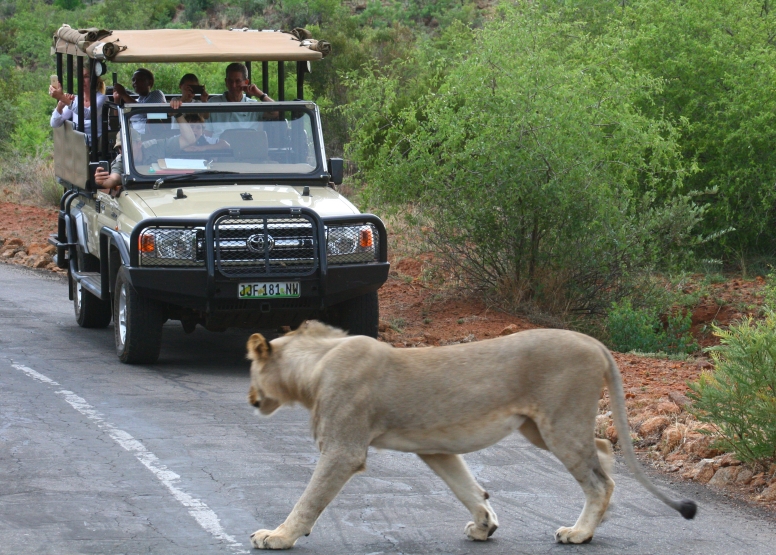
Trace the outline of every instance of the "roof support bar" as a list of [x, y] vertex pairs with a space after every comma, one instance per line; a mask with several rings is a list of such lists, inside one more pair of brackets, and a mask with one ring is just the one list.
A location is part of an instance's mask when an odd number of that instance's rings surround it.
[[56, 54], [56, 69], [58, 82], [61, 84], [63, 83], [63, 54], [58, 52]]
[[67, 64], [66, 66], [67, 70], [67, 74], [66, 78], [67, 80], [65, 84], [67, 89], [65, 89], [68, 94], [73, 94], [73, 54], [67, 54]]
[[285, 66], [283, 61], [277, 61], [278, 67], [278, 101], [285, 101]]
[[296, 96], [298, 100], [304, 100], [304, 75], [307, 69], [307, 61], [298, 61], [296, 65], [297, 65], [297, 92]]
[[[97, 108], [97, 86], [98, 80], [95, 71], [96, 61], [90, 57], [89, 62], [90, 88], [89, 92], [90, 106], [90, 159], [93, 163], [99, 160], [98, 129], [98, 119], [101, 115]], [[79, 101], [79, 112], [81, 110]]]
[[76, 65], [77, 73], [76, 77], [78, 86], [77, 87], [78, 109], [78, 131], [83, 132], [85, 127], [84, 114], [84, 105], [83, 98], [84, 100], [83, 65], [83, 56], [77, 56], [77, 63]]
[[269, 86], [269, 61], [262, 61], [262, 91], [267, 93]]

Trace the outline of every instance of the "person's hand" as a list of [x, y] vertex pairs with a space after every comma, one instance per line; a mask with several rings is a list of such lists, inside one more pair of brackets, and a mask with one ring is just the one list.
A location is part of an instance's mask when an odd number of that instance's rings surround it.
[[244, 89], [244, 92], [250, 96], [262, 96], [263, 92], [258, 88], [256, 84], [251, 83], [247, 85], [246, 85]]
[[209, 95], [203, 85], [203, 91], [200, 96], [201, 101], [203, 102], [207, 102], [209, 98]]
[[95, 171], [94, 177], [95, 183], [99, 186], [101, 189], [111, 174], [99, 166]]
[[62, 89], [61, 84], [57, 82], [57, 85], [50, 85], [49, 88], [49, 95], [53, 98], [61, 101]]
[[128, 96], [126, 89], [122, 84], [116, 83], [114, 86], [113, 98], [115, 103], [119, 104], [122, 98], [127, 98]]
[[178, 98], [173, 98], [170, 102], [171, 109], [178, 111], [182, 105], [182, 101]]

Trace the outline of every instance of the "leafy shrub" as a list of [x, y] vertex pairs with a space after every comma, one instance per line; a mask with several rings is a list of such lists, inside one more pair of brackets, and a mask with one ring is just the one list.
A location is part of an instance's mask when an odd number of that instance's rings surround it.
[[636, 351], [646, 353], [664, 352], [670, 354], [687, 354], [697, 350], [698, 346], [690, 332], [691, 322], [691, 312], [681, 310], [671, 311], [666, 317], [665, 327], [655, 312], [644, 308], [634, 308], [630, 301], [626, 299], [620, 303], [613, 303], [606, 320], [606, 326], [608, 334], [610, 347], [619, 352]]
[[714, 424], [720, 431], [722, 444], [732, 449], [740, 460], [748, 462], [763, 462], [776, 459], [776, 369], [776, 312], [769, 310], [764, 320], [755, 322], [748, 318], [726, 330], [714, 326], [714, 332], [720, 339], [721, 345], [708, 349], [714, 362], [714, 370], [702, 374], [697, 382], [688, 384], [692, 390], [689, 396], [694, 400], [693, 411], [699, 419]]
[[[646, 119], [631, 105], [633, 96], [661, 85], [647, 76], [620, 72], [608, 65], [614, 45], [589, 40], [574, 24], [564, 24], [531, 3], [515, 7], [503, 6], [503, 20], [491, 22], [443, 58], [416, 57], [379, 71], [371, 67], [369, 73], [351, 81], [357, 100], [348, 107], [354, 129], [349, 149], [362, 170], [367, 201], [404, 210], [408, 204], [422, 211], [428, 242], [440, 252], [463, 283], [473, 289], [485, 291], [514, 306], [536, 305], [554, 313], [603, 313], [612, 302], [631, 294], [638, 276], [658, 264], [671, 264], [692, 252], [691, 230], [703, 214], [687, 197], [664, 203], [651, 193], [637, 194], [643, 184], [662, 182], [680, 184], [685, 173], [676, 144], [679, 130], [665, 121]], [[417, 83], [425, 85], [425, 91], [410, 99], [405, 91], [422, 89]]]
[[658, 352], [660, 323], [656, 315], [645, 309], [633, 308], [629, 300], [625, 300], [620, 303], [613, 303], [607, 317], [606, 324], [609, 337], [609, 346], [614, 350], [620, 352], [636, 351], [641, 352]]

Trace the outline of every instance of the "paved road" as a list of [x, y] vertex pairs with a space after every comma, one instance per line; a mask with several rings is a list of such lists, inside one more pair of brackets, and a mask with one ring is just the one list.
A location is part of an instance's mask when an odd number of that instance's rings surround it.
[[[248, 365], [244, 358], [245, 331], [213, 334], [200, 329], [187, 337], [176, 322], [166, 324], [161, 360], [152, 366], [128, 366], [118, 363], [113, 350], [113, 330], [84, 330], [75, 324], [64, 280], [0, 263], [0, 554], [142, 553], [182, 554], [250, 552], [249, 534], [259, 528], [273, 528], [282, 522], [308, 481], [318, 455], [310, 438], [307, 413], [301, 409], [284, 409], [271, 419], [259, 419], [247, 403]], [[583, 503], [580, 488], [553, 457], [514, 437], [466, 459], [488, 492], [502, 526], [488, 543], [471, 543], [462, 534], [469, 515], [440, 481], [413, 455], [382, 451], [370, 452], [367, 472], [354, 478], [324, 513], [310, 537], [300, 539], [294, 552], [336, 554], [507, 554], [561, 553], [566, 554], [773, 554], [776, 541], [773, 519], [695, 486], [661, 483], [679, 495], [693, 497], [700, 502], [699, 517], [688, 522], [647, 494], [619, 463], [612, 515], [587, 546], [554, 545], [553, 530], [574, 523]]]

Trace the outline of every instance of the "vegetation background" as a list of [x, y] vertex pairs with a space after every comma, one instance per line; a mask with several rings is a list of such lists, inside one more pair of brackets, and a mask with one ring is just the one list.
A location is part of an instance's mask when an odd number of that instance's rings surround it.
[[[463, 284], [517, 308], [558, 315], [566, 321], [585, 315], [601, 315], [622, 298], [665, 314], [667, 300], [656, 293], [653, 276], [697, 269], [759, 271], [773, 258], [776, 233], [774, 206], [776, 199], [774, 60], [776, 28], [771, 0], [510, 0], [229, 0], [0, 0], [0, 195], [19, 201], [53, 202], [59, 193], [51, 174], [51, 133], [47, 122], [54, 103], [47, 95], [48, 77], [54, 70], [50, 36], [62, 24], [111, 28], [306, 28], [332, 44], [334, 53], [309, 74], [307, 92], [322, 108], [330, 154], [344, 154], [355, 170], [348, 183], [365, 205], [404, 214]], [[176, 93], [179, 76], [194, 71], [213, 93], [221, 90], [223, 68], [216, 64], [169, 64], [154, 66], [157, 88]], [[125, 84], [134, 68], [113, 64]]]

